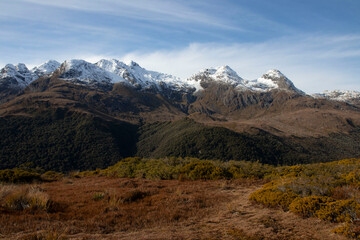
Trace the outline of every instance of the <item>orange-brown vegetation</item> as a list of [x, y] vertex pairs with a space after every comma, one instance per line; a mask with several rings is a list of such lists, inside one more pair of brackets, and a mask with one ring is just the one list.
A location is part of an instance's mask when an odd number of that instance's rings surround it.
[[[253, 204], [248, 200], [251, 193], [258, 189], [264, 184], [264, 180], [247, 179], [221, 180], [154, 180], [135, 178], [118, 178], [102, 176], [88, 176], [84, 177], [65, 177], [59, 180], [34, 184], [11, 185], [0, 185], [0, 238], [5, 239], [132, 239], [279, 239], [342, 239], [341, 235], [336, 235], [329, 230], [333, 227], [330, 223], [319, 222], [315, 219], [304, 219], [298, 216], [278, 210], [263, 208]], [[27, 193], [34, 189], [46, 196], [51, 205], [47, 208], [30, 208], [16, 209], [8, 207], [6, 202], [13, 193]]]

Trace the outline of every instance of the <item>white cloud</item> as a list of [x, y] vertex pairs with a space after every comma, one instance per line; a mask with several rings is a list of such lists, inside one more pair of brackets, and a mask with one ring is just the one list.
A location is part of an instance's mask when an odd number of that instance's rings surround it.
[[231, 25], [223, 18], [216, 17], [203, 11], [202, 10], [191, 6], [185, 2], [161, 0], [154, 0], [150, 1], [146, 0], [134, 0], [130, 1], [126, 0], [105, 0], [99, 1], [95, 0], [54, 0], [50, 1], [44, 0], [20, 0], [27, 3], [72, 10], [78, 11], [91, 12], [103, 14], [107, 14], [132, 19], [149, 21], [167, 23], [188, 23], [205, 25], [232, 30], [244, 31], [243, 29], [235, 25]]
[[345, 62], [350, 58], [355, 58], [360, 63], [360, 47], [358, 41], [359, 36], [346, 36], [340, 37], [323, 36], [315, 38], [311, 37], [298, 38], [284, 38], [260, 43], [223, 45], [221, 44], [206, 44], [194, 43], [182, 49], [157, 51], [146, 53], [134, 52], [121, 57], [125, 61], [134, 60], [146, 68], [172, 74], [179, 77], [186, 78], [204, 68], [228, 65], [234, 69], [242, 77], [246, 79], [254, 79], [259, 77], [265, 72], [270, 69], [275, 68], [280, 70], [292, 80], [301, 89], [309, 93], [319, 92], [328, 89], [347, 89], [360, 90], [360, 69]]

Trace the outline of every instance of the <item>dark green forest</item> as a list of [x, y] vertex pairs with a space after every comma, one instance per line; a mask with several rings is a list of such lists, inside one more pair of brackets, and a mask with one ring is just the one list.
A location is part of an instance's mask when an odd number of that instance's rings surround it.
[[135, 151], [136, 137], [137, 128], [130, 124], [122, 122], [104, 121], [99, 118], [87, 116], [79, 113], [75, 113], [64, 110], [58, 109], [54, 111], [41, 112], [32, 117], [17, 116], [13, 117], [0, 118], [0, 169], [11, 168], [26, 163], [31, 163], [35, 167], [40, 167], [47, 170], [67, 171], [77, 169], [89, 169], [102, 168], [114, 164], [121, 158], [133, 155]]
[[358, 156], [360, 152], [359, 131], [353, 133], [349, 135], [335, 135], [325, 138], [297, 138], [293, 137], [281, 138], [259, 129], [256, 134], [242, 133], [237, 133], [223, 127], [209, 127], [187, 118], [172, 122], [157, 122], [149, 124], [135, 125], [114, 119], [110, 120], [59, 108], [37, 113], [31, 116], [9, 116], [0, 118], [0, 169], [13, 168], [26, 164], [46, 170], [54, 170], [64, 172], [75, 170], [93, 170], [97, 168], [105, 168], [116, 163], [122, 158], [135, 156], [152, 158], [171, 157], [192, 157], [225, 161], [234, 160], [258, 161], [262, 163], [274, 165], [291, 165], [300, 163], [323, 162]]

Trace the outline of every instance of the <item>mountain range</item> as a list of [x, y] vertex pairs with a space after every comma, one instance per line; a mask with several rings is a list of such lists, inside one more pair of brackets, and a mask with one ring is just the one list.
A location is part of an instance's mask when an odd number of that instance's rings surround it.
[[[193, 92], [203, 90], [203, 85], [209, 80], [233, 86], [239, 91], [244, 91], [265, 92], [273, 90], [284, 90], [296, 92], [302, 94], [306, 94], [295, 87], [293, 83], [283, 74], [279, 70], [273, 69], [264, 74], [260, 78], [253, 80], [244, 80], [233, 70], [228, 66], [204, 69], [185, 80], [179, 78], [171, 75], [147, 70], [141, 67], [136, 63], [131, 61], [128, 65], [118, 60], [114, 59], [109, 60], [103, 59], [94, 64], [81, 60], [74, 59], [68, 60], [61, 64], [54, 60], [50, 60], [29, 70], [24, 63], [20, 63], [16, 65], [8, 64], [1, 69], [0, 78], [0, 83], [4, 88], [13, 89], [23, 89], [37, 79], [45, 75], [51, 75], [57, 70], [61, 72], [59, 78], [69, 81], [77, 81], [87, 85], [124, 83], [137, 89], [148, 90], [161, 90], [164, 88], [178, 91]], [[342, 91], [336, 90], [308, 95], [317, 98], [324, 98], [339, 101], [351, 101], [360, 98], [360, 92], [352, 91]]]
[[227, 160], [242, 160], [259, 161], [271, 164], [294, 164], [308, 162], [321, 162], [360, 156], [360, 93], [355, 91], [326, 91], [322, 93], [309, 95], [295, 87], [294, 83], [278, 70], [270, 70], [256, 80], [245, 80], [228, 66], [204, 69], [187, 79], [183, 79], [167, 74], [146, 70], [133, 61], [127, 64], [115, 59], [107, 60], [103, 59], [94, 64], [81, 60], [68, 60], [62, 63], [52, 60], [29, 70], [24, 64], [7, 65], [0, 71], [0, 145], [0, 168], [14, 167], [24, 163], [30, 163], [46, 169], [67, 171], [77, 169], [91, 169], [107, 166], [126, 156], [156, 157], [177, 156]]

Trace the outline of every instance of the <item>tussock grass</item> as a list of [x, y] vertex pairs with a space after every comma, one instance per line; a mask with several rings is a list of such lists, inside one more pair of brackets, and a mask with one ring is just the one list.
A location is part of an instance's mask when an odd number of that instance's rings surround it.
[[51, 202], [47, 193], [46, 193], [40, 188], [36, 186], [9, 185], [2, 185], [0, 192], [0, 199], [1, 205], [7, 209], [12, 210], [24, 210], [26, 209], [35, 210], [50, 211]]
[[93, 200], [95, 201], [99, 201], [103, 199], [104, 199], [105, 195], [105, 193], [103, 192], [96, 192], [98, 193], [94, 193], [92, 197]]

